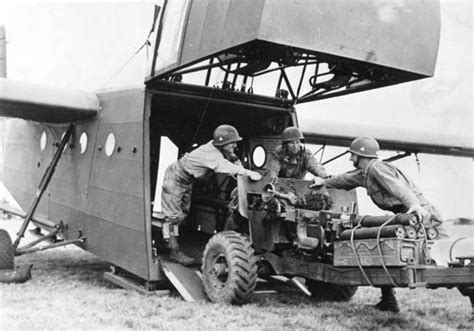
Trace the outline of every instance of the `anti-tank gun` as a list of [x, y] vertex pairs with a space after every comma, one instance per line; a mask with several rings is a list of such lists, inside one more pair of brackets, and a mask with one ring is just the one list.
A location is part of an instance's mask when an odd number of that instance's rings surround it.
[[239, 214], [249, 222], [244, 231], [225, 231], [215, 234], [207, 244], [203, 258], [203, 280], [206, 293], [211, 300], [238, 303], [244, 302], [255, 288], [257, 277], [266, 278], [277, 275], [283, 275], [293, 280], [305, 278], [305, 285], [298, 284], [306, 293], [321, 299], [347, 301], [355, 294], [358, 286], [387, 286], [417, 288], [457, 287], [463, 295], [474, 298], [474, 270], [473, 257], [457, 257], [459, 263], [451, 263], [449, 267], [436, 266], [430, 256], [430, 244], [437, 233], [435, 224], [422, 224], [413, 214], [402, 214], [382, 216], [359, 215], [355, 191], [322, 189], [314, 190], [310, 188], [311, 181], [281, 178], [275, 183], [271, 183], [270, 178], [264, 178], [260, 181], [253, 182], [246, 178], [238, 177]]
[[[334, 248], [334, 243], [351, 240], [352, 246], [356, 243], [369, 242], [376, 238], [378, 242], [387, 242], [388, 239], [379, 238], [392, 238], [409, 242], [413, 240], [418, 246], [427, 245], [424, 239], [428, 233], [428, 239], [435, 239], [438, 233], [435, 228], [431, 226], [427, 228], [419, 222], [416, 216], [412, 214], [399, 214], [392, 216], [362, 216], [357, 214], [356, 201], [346, 201], [347, 206], [337, 206], [340, 210], [333, 208], [334, 203], [328, 190], [324, 188], [316, 190], [305, 190], [298, 192], [295, 188], [297, 181], [283, 180], [278, 187], [271, 183], [264, 185], [259, 198], [258, 195], [248, 196], [251, 201], [248, 209], [267, 211], [266, 222], [284, 222], [288, 225], [284, 227], [288, 239], [292, 240], [293, 246], [323, 260], [333, 262]], [[419, 260], [412, 251], [410, 259]], [[342, 247], [340, 242], [338, 247]], [[429, 255], [424, 258], [429, 259]]]
[[351, 218], [354, 219], [355, 214], [343, 213], [336, 213], [329, 211], [332, 205], [332, 200], [327, 190], [320, 192], [313, 191], [301, 193], [292, 190], [285, 185], [280, 185], [277, 191], [275, 184], [266, 184], [261, 193], [261, 200], [256, 198], [253, 205], [248, 208], [260, 208], [268, 213], [266, 220], [288, 222], [296, 226], [293, 233], [290, 226], [286, 228], [288, 237], [293, 238], [293, 246], [316, 255], [325, 255], [328, 248], [344, 229], [352, 227]]

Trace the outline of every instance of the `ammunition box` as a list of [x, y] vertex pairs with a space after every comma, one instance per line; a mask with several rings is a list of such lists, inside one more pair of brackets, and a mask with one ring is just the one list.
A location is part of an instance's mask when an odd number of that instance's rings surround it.
[[363, 266], [381, 266], [402, 267], [408, 265], [420, 265], [428, 263], [430, 259], [429, 248], [420, 239], [416, 240], [393, 238], [379, 238], [380, 251], [377, 244], [377, 239], [372, 239], [354, 240], [353, 244], [348, 240], [334, 242], [334, 266], [351, 267], [360, 265]]

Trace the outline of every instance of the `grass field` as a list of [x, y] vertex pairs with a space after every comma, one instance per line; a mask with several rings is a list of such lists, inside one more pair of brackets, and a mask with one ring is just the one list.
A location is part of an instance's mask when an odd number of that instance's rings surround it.
[[[108, 270], [108, 264], [88, 253], [74, 247], [68, 247], [22, 256], [16, 259], [16, 265], [33, 264], [32, 279], [24, 284], [0, 284], [0, 330], [37, 329], [136, 329], [181, 330], [235, 329], [252, 330], [310, 330], [381, 329], [427, 329], [431, 330], [472, 329], [474, 324], [468, 322], [471, 312], [471, 306], [468, 298], [463, 296], [456, 290], [398, 289], [397, 294], [402, 311], [398, 314], [380, 312], [371, 307], [379, 298], [380, 290], [372, 288], [360, 288], [351, 301], [345, 303], [325, 302], [310, 298], [290, 287], [279, 287], [280, 293], [254, 295], [249, 303], [239, 307], [206, 303], [187, 303], [174, 293], [168, 297], [140, 294], [119, 288], [103, 278], [103, 272]], [[0, 221], [0, 228], [8, 228], [12, 236], [19, 228], [18, 222]]]

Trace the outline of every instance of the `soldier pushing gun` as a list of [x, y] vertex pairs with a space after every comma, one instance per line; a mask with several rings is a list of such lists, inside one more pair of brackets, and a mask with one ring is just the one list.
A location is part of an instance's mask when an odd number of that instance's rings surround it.
[[[413, 181], [413, 180], [392, 164], [379, 160], [377, 154], [380, 149], [378, 142], [373, 137], [358, 137], [352, 142], [348, 151], [351, 154], [350, 159], [356, 169], [324, 180], [324, 182], [314, 184], [313, 187], [323, 183], [328, 188], [332, 188], [349, 190], [359, 187], [364, 187], [372, 200], [379, 208], [390, 211], [394, 213], [412, 213], [416, 214], [421, 222], [426, 223], [431, 222], [439, 226], [442, 221], [438, 211], [428, 201]], [[399, 312], [399, 307], [393, 287], [389, 286], [381, 286], [382, 296], [380, 302], [375, 305], [376, 308], [383, 311]]]
[[194, 259], [185, 255], [179, 247], [178, 240], [178, 227], [188, 215], [190, 210], [192, 187], [196, 179], [201, 179], [207, 177], [211, 172], [222, 173], [226, 173], [232, 175], [245, 175], [249, 176], [251, 180], [259, 180], [262, 176], [258, 173], [244, 168], [235, 153], [237, 142], [242, 140], [238, 132], [233, 126], [227, 125], [221, 125], [215, 129], [212, 140], [189, 153], [186, 154], [167, 168], [164, 177], [162, 195], [162, 210], [165, 216], [165, 221], [163, 225], [163, 238], [167, 240], [170, 251], [170, 259], [175, 261], [183, 265], [189, 265], [195, 263]]

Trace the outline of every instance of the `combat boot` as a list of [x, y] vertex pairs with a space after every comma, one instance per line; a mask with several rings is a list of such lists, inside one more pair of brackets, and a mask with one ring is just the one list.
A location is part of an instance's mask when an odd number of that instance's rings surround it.
[[375, 305], [375, 308], [382, 311], [388, 311], [396, 313], [398, 313], [400, 310], [395, 294], [393, 287], [387, 286], [383, 286], [385, 287], [381, 287], [382, 296], [380, 301]]
[[170, 236], [169, 242], [170, 254], [169, 256], [171, 260], [172, 260], [179, 263], [184, 266], [191, 265], [195, 263], [195, 261], [193, 258], [189, 257], [181, 251], [177, 240], [177, 236]]

